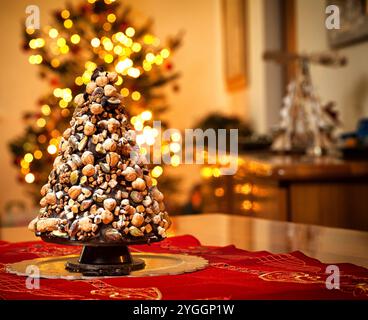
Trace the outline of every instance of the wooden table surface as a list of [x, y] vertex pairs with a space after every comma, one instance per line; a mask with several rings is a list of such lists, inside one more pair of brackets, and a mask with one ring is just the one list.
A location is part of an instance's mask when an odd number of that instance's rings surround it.
[[[308, 225], [279, 221], [274, 221], [242, 216], [219, 214], [202, 214], [198, 215], [178, 216], [172, 217], [173, 225], [169, 232], [169, 236], [188, 234], [194, 235], [205, 245], [223, 246], [233, 244], [239, 248], [254, 251], [266, 250], [275, 253], [284, 253], [299, 250], [312, 257], [328, 264], [348, 262], [363, 266], [368, 268], [368, 232]], [[12, 242], [28, 241], [37, 240], [32, 233], [28, 231], [26, 227], [0, 228], [0, 239]]]

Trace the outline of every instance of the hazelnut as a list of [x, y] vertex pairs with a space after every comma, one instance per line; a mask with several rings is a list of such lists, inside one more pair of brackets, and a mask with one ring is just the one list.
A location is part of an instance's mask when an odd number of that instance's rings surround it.
[[146, 224], [148, 225], [145, 225], [145, 231], [146, 233], [150, 233], [152, 230], [152, 226], [150, 224]]
[[116, 166], [120, 159], [120, 157], [117, 153], [113, 152], [109, 152], [106, 156], [106, 162], [112, 167]]
[[95, 173], [95, 167], [91, 164], [87, 164], [82, 170], [83, 175], [87, 176], [88, 177], [93, 176]]
[[107, 139], [103, 142], [103, 147], [105, 151], [115, 151], [117, 147], [117, 145], [115, 141], [109, 138]]
[[45, 199], [46, 203], [52, 205], [56, 204], [56, 197], [55, 193], [51, 192], [50, 192], [46, 194]]
[[109, 132], [113, 133], [117, 131], [121, 125], [119, 121], [114, 118], [110, 118], [107, 122], [107, 124]]
[[38, 220], [38, 217], [35, 218], [30, 222], [28, 226], [28, 230], [35, 232], [36, 230], [36, 224]]
[[156, 188], [158, 187], [156, 187], [152, 189], [151, 194], [153, 199], [159, 202], [164, 200], [164, 195]]
[[79, 93], [76, 97], [75, 95], [74, 102], [78, 107], [81, 107], [84, 103], [85, 102], [84, 97], [82, 92], [80, 95]]
[[143, 232], [136, 227], [135, 226], [131, 226], [129, 229], [129, 233], [133, 236], [135, 237], [139, 237], [143, 236]]
[[83, 164], [85, 165], [92, 164], [93, 166], [94, 162], [94, 158], [93, 153], [89, 151], [85, 151], [82, 155], [81, 159]]
[[115, 209], [116, 205], [116, 200], [112, 198], [107, 198], [109, 199], [105, 199], [103, 203], [105, 209], [111, 211]]
[[88, 120], [84, 126], [84, 134], [88, 136], [92, 135], [95, 131], [96, 129], [94, 124], [89, 121]]
[[71, 137], [71, 132], [72, 132], [71, 128], [67, 128], [64, 132], [63, 135], [64, 139], [69, 139], [70, 135]]
[[107, 210], [104, 210], [101, 214], [101, 219], [104, 224], [108, 224], [113, 221], [114, 217], [113, 213]]
[[41, 196], [45, 196], [47, 193], [49, 189], [49, 184], [44, 184], [42, 187], [40, 192]]
[[44, 218], [46, 219], [41, 219], [37, 221], [36, 226], [36, 230], [40, 232], [52, 231], [57, 229], [59, 223], [59, 219], [57, 218]]
[[116, 82], [118, 78], [118, 74], [115, 72], [109, 72], [108, 75], [108, 81], [109, 79], [110, 83], [114, 83]]
[[102, 113], [104, 110], [101, 104], [93, 103], [90, 107], [90, 109], [92, 113], [93, 114], [97, 115]]
[[104, 92], [105, 96], [110, 97], [110, 96], [114, 96], [115, 95], [117, 91], [115, 87], [113, 85], [107, 84], [104, 88]]
[[68, 190], [68, 194], [71, 199], [75, 199], [81, 194], [82, 190], [83, 189], [79, 186], [73, 186]]
[[79, 226], [80, 230], [87, 232], [90, 232], [92, 229], [92, 223], [91, 219], [87, 217], [82, 217], [84, 218], [79, 219]]
[[134, 190], [135, 189], [141, 191], [145, 190], [146, 186], [146, 184], [144, 180], [140, 178], [138, 178], [132, 182], [132, 186]]
[[127, 167], [122, 173], [123, 177], [124, 176], [126, 181], [134, 181], [136, 179], [137, 175], [135, 171], [132, 167]]
[[143, 223], [144, 222], [144, 218], [143, 215], [139, 214], [140, 213], [135, 213], [133, 216], [133, 217], [131, 221], [132, 225], [137, 226], [135, 227], [140, 227]]
[[105, 87], [103, 86], [107, 85], [108, 81], [108, 78], [105, 76], [100, 76], [98, 77], [97, 77], [95, 81], [97, 86], [101, 87]]
[[87, 84], [86, 87], [86, 91], [88, 94], [92, 94], [95, 89], [97, 86], [95, 82], [91, 82]]

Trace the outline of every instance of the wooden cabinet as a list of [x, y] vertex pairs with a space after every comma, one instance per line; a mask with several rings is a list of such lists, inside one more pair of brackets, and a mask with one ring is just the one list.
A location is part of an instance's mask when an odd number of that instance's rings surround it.
[[207, 179], [203, 184], [204, 206], [204, 212], [226, 212], [230, 214], [240, 214], [269, 219], [321, 225], [335, 227], [368, 230], [368, 161], [347, 161], [331, 157], [316, 158], [305, 156], [295, 156], [264, 154], [255, 154], [241, 158], [242, 162], [236, 175]]

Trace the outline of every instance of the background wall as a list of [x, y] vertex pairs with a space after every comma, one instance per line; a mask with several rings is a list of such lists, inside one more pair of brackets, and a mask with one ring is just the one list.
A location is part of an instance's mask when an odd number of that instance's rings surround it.
[[[344, 129], [348, 130], [355, 129], [358, 119], [364, 116], [368, 116], [368, 42], [364, 42], [359, 44], [342, 49], [340, 53], [346, 55], [349, 61], [347, 66], [342, 68], [329, 68], [318, 66], [313, 66], [311, 71], [315, 86], [316, 86], [323, 101], [327, 101], [332, 100], [336, 102], [341, 114], [344, 125]], [[325, 11], [326, 4], [325, 0], [315, 0], [311, 1], [301, 0], [297, 0], [297, 17], [297, 43], [299, 51], [310, 52], [328, 50], [327, 33], [325, 26], [325, 20], [326, 16]]]

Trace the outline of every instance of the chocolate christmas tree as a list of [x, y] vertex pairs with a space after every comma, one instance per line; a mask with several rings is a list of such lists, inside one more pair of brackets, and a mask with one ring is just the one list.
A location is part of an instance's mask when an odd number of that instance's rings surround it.
[[37, 236], [46, 237], [50, 239], [62, 239], [85, 243], [141, 243], [160, 240], [166, 237], [165, 233], [171, 224], [163, 202], [164, 195], [152, 183], [145, 159], [139, 152], [139, 148], [135, 141], [135, 131], [131, 129], [126, 111], [122, 104], [122, 99], [113, 84], [117, 79], [117, 75], [114, 71], [109, 73], [97, 68], [94, 72], [84, 94], [77, 95], [74, 100], [77, 106], [69, 127], [63, 134], [55, 161], [47, 183], [41, 189], [40, 213], [29, 225], [29, 229], [35, 232]]

